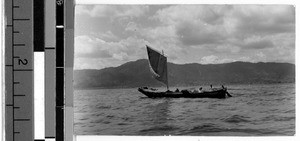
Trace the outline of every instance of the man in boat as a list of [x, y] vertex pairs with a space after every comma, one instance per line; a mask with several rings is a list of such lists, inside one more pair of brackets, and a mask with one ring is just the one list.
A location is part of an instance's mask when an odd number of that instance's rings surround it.
[[200, 94], [202, 91], [202, 87], [200, 87], [199, 90]]
[[179, 91], [178, 87], [175, 91], [175, 92], [179, 92]]

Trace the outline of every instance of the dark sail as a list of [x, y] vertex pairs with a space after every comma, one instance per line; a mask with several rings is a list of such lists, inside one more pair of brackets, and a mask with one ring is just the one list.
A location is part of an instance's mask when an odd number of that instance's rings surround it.
[[151, 71], [154, 75], [157, 80], [167, 85], [168, 88], [168, 79], [167, 62], [167, 58], [165, 56], [146, 45], [147, 49], [148, 56], [149, 60], [150, 69]]

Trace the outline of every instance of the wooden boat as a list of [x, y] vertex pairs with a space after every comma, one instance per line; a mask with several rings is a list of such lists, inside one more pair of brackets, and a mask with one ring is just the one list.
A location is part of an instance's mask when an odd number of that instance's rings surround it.
[[178, 92], [170, 91], [164, 91], [166, 92], [160, 91], [152, 90], [146, 87], [140, 87], [142, 88], [138, 88], [138, 91], [142, 93], [148, 97], [151, 98], [160, 98], [164, 97], [173, 98], [226, 98], [226, 95], [231, 95], [228, 93], [226, 88], [222, 89], [213, 90], [209, 91], [202, 91], [196, 92], [187, 90], [183, 90]]
[[210, 90], [206, 90], [206, 91], [200, 89], [195, 91], [184, 90], [178, 91], [180, 90], [174, 91], [170, 91], [169, 88], [168, 84], [167, 63], [167, 58], [163, 53], [159, 53], [159, 52], [146, 45], [148, 55], [149, 65], [150, 69], [153, 74], [154, 78], [161, 82], [167, 86], [167, 91], [158, 91], [155, 89], [146, 87], [142, 87], [138, 88], [138, 91], [150, 98], [160, 98], [164, 97], [175, 98], [226, 98], [226, 94], [229, 98], [230, 97], [232, 96], [227, 92], [227, 87], [226, 89], [223, 85], [222, 88], [214, 88], [213, 90], [212, 85]]

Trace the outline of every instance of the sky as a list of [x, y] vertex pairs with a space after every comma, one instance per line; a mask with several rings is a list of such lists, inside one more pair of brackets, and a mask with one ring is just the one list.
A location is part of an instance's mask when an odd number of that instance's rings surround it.
[[236, 61], [253, 62], [280, 62], [295, 63], [295, 7], [291, 5], [197, 5], [198, 4], [186, 5], [103, 5], [76, 5], [75, 10], [75, 69], [100, 69], [108, 67], [115, 67], [130, 61], [135, 61], [139, 59], [147, 59], [146, 49], [145, 45], [148, 45], [157, 50], [163, 51], [168, 58], [168, 62], [179, 64], [193, 63], [206, 64], [212, 64], [227, 63]]

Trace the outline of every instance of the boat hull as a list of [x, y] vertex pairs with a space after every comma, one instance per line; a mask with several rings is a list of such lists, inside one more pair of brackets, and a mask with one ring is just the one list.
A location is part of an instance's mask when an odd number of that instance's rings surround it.
[[164, 92], [160, 91], [154, 91], [147, 89], [142, 88], [138, 88], [138, 91], [142, 93], [148, 97], [151, 98], [164, 98], [162, 97], [171, 98], [226, 98], [227, 90], [225, 89], [214, 90], [210, 91], [200, 92], [190, 92], [186, 90], [184, 90], [180, 92], [176, 92], [168, 91]]

